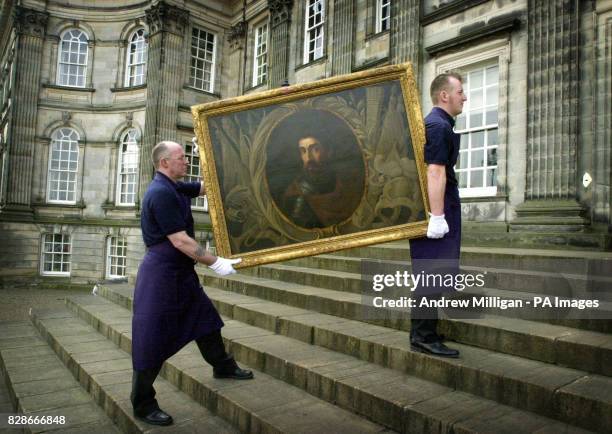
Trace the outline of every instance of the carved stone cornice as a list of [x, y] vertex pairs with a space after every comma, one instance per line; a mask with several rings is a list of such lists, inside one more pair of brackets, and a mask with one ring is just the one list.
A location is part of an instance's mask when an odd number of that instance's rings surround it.
[[48, 17], [47, 13], [25, 8], [21, 6], [17, 6], [15, 9], [15, 26], [17, 33], [32, 36], [43, 38], [45, 34]]
[[227, 38], [230, 45], [230, 48], [235, 49], [241, 48], [247, 31], [247, 26], [246, 22], [242, 21], [229, 28], [228, 38]]
[[151, 7], [151, 8], [145, 11], [145, 19], [150, 31], [149, 34], [152, 35], [158, 32], [162, 31], [174, 33], [182, 37], [189, 22], [189, 12], [174, 6], [168, 4], [164, 2], [159, 2]]
[[290, 21], [291, 14], [291, 10], [293, 5], [293, 0], [268, 0], [268, 7], [270, 11], [271, 22], [272, 28], [287, 21]]

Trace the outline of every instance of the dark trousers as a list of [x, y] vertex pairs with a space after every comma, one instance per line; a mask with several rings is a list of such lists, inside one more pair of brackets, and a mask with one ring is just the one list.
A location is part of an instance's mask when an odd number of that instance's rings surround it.
[[[449, 226], [449, 232], [442, 239], [434, 239], [422, 238], [410, 240], [410, 249], [413, 274], [418, 274], [422, 272], [426, 274], [438, 274], [459, 273], [460, 246], [461, 240], [461, 211], [458, 196], [458, 192], [450, 190], [447, 185], [444, 210], [445, 218]], [[438, 309], [434, 307], [418, 307], [422, 299], [439, 300], [445, 292], [449, 292], [450, 288], [426, 287], [428, 288], [419, 288], [411, 295], [417, 306], [411, 309], [411, 330], [410, 335], [411, 341], [432, 342], [440, 339], [437, 333], [438, 315]]]
[[[160, 408], [155, 398], [156, 394], [153, 384], [161, 369], [161, 366], [154, 368], [140, 371], [134, 370], [133, 373], [132, 392], [130, 397], [135, 415], [143, 417]], [[228, 355], [224, 346], [220, 330], [214, 332], [197, 339], [196, 343], [205, 361], [211, 365], [215, 371], [221, 371], [230, 370], [235, 368], [236, 364], [232, 356]]]

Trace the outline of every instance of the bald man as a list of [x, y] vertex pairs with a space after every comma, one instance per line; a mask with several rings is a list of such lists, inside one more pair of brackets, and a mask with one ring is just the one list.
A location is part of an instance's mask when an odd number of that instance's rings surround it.
[[220, 331], [224, 324], [214, 306], [201, 287], [194, 265], [199, 262], [208, 266], [219, 275], [235, 274], [233, 264], [239, 263], [240, 259], [227, 259], [215, 256], [205, 250], [194, 238], [194, 223], [191, 211], [191, 198], [204, 194], [204, 185], [199, 182], [186, 183], [179, 181], [187, 174], [188, 162], [181, 144], [164, 140], [155, 146], [151, 155], [156, 173], [144, 196], [141, 209], [141, 225], [143, 240], [148, 249], [138, 272], [134, 295], [132, 330], [133, 383], [131, 397], [135, 416], [147, 423], [154, 425], [170, 425], [173, 421], [171, 416], [161, 410], [155, 398], [153, 383], [165, 361], [194, 339], [203, 357], [212, 367], [215, 378], [253, 379], [253, 372], [239, 368], [234, 359], [225, 350]]

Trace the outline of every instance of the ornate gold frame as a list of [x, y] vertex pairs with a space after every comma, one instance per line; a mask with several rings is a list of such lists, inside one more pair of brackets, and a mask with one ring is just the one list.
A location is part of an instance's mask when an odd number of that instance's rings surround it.
[[237, 268], [247, 267], [325, 253], [339, 250], [404, 239], [425, 236], [427, 228], [427, 220], [335, 236], [244, 253], [237, 255], [232, 255], [219, 183], [208, 122], [209, 117], [249, 110], [275, 104], [290, 102], [325, 94], [390, 81], [399, 80], [406, 112], [418, 175], [420, 189], [425, 213], [430, 210], [426, 190], [426, 168], [423, 155], [423, 149], [425, 142], [425, 131], [414, 74], [409, 62], [326, 79], [315, 82], [295, 85], [249, 95], [192, 106], [191, 110], [194, 119], [195, 131], [198, 141], [202, 173], [207, 192], [210, 216], [218, 254], [224, 257], [240, 257], [244, 260]]

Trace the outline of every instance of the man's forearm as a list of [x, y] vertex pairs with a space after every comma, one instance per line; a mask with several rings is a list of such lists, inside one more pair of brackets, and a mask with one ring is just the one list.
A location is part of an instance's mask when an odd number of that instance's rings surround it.
[[199, 262], [209, 266], [213, 264], [216, 260], [218, 258], [207, 251], [195, 240], [186, 234], [186, 232], [179, 233], [170, 235], [169, 238], [175, 248], [176, 248], [186, 255]]
[[430, 202], [431, 214], [438, 215], [444, 214], [444, 199], [446, 183], [446, 174], [444, 166], [436, 165], [429, 165], [427, 172], [427, 189], [429, 201]]

